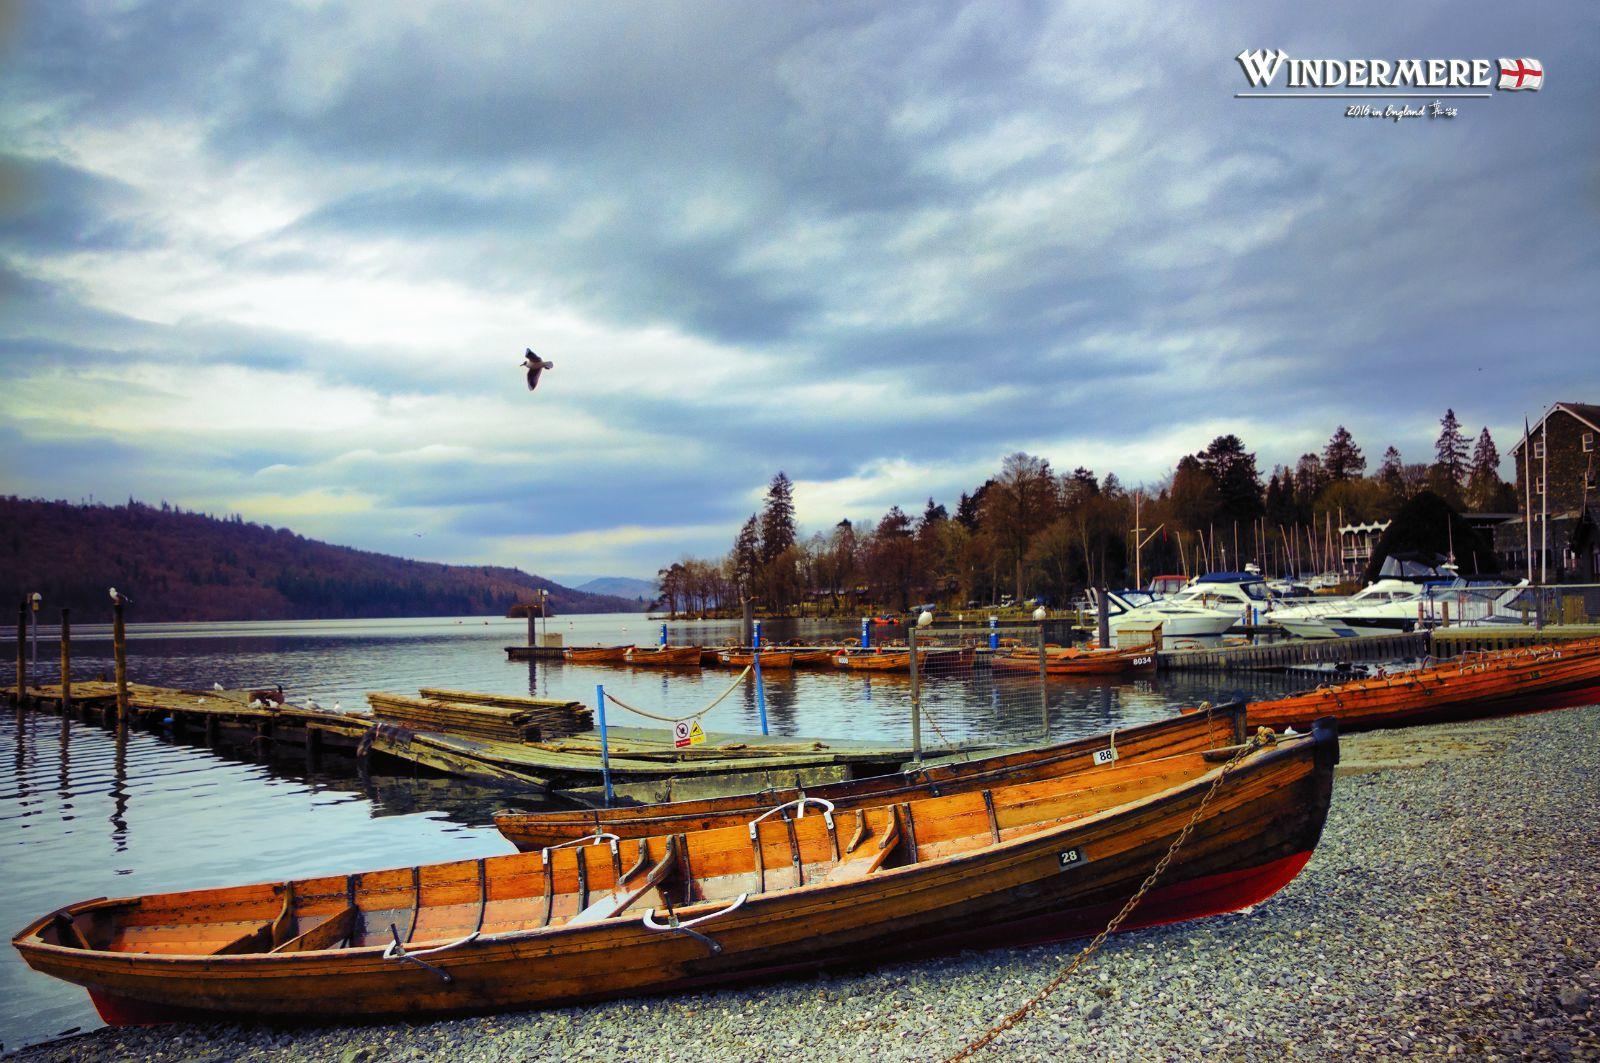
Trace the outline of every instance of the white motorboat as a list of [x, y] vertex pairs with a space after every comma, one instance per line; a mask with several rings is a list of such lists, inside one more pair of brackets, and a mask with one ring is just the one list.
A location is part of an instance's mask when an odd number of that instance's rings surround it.
[[1375, 605], [1412, 598], [1425, 588], [1414, 580], [1386, 578], [1376, 581], [1350, 597], [1317, 598], [1301, 604], [1281, 605], [1267, 616], [1268, 622], [1283, 629], [1286, 634], [1305, 639], [1340, 637], [1328, 622], [1330, 617]]

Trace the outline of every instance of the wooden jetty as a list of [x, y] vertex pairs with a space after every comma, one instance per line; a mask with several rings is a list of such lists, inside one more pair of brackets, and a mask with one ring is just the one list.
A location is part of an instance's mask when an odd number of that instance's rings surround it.
[[[313, 764], [328, 750], [354, 755], [361, 737], [371, 728], [371, 719], [363, 715], [348, 715], [286, 703], [264, 702], [254, 696], [258, 691], [243, 688], [218, 691], [181, 690], [133, 683], [126, 684], [128, 725], [148, 729], [169, 725], [175, 738], [207, 745], [244, 749], [261, 756], [301, 753]], [[110, 682], [72, 681], [66, 701], [65, 713], [82, 721], [117, 726], [117, 684]], [[63, 696], [59, 683], [26, 687], [25, 705], [45, 711], [63, 713]], [[0, 688], [0, 695], [9, 705], [20, 707], [16, 685]]]
[[1572, 624], [1537, 626], [1516, 624], [1484, 624], [1437, 628], [1430, 634], [1433, 656], [1445, 657], [1471, 651], [1519, 648], [1534, 645], [1600, 638], [1600, 624]]
[[1157, 667], [1164, 670], [1232, 671], [1241, 670], [1278, 670], [1305, 663], [1328, 662], [1381, 661], [1423, 656], [1431, 651], [1427, 632], [1309, 640], [1284, 640], [1256, 646], [1234, 646], [1200, 650], [1162, 651], [1157, 654]]
[[[670, 730], [612, 725], [607, 731], [607, 751], [614, 792], [620, 801], [649, 803], [694, 799], [775, 787], [805, 787], [897, 771], [914, 756], [910, 745], [839, 739], [798, 738], [707, 732], [705, 744], [677, 748]], [[553, 741], [513, 742], [378, 723], [368, 738], [369, 751], [439, 772], [515, 787], [522, 791], [563, 797], [581, 804], [597, 804], [603, 799], [601, 743], [598, 731], [581, 732]], [[974, 743], [957, 746], [958, 751], [987, 748]]]

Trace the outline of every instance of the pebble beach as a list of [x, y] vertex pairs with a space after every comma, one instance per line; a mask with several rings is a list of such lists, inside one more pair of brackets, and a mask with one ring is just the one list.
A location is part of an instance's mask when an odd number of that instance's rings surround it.
[[[982, 1059], [1324, 1059], [1350, 1057], [1600, 1059], [1600, 706], [1521, 717], [1347, 736], [1327, 830], [1311, 865], [1280, 894], [1249, 912], [1116, 936], [1083, 969], [976, 1057]], [[24, 1050], [13, 1058], [31, 1061], [401, 1060], [445, 1058], [469, 1063], [536, 1058], [615, 1060], [940, 1060], [955, 1052], [1029, 998], [1071, 960], [1082, 943], [971, 953], [877, 969], [575, 1009], [410, 1024], [298, 1029], [230, 1025], [101, 1030]]]

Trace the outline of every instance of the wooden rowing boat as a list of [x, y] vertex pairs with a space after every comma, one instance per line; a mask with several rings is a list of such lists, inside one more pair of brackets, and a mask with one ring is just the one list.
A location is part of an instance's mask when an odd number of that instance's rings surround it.
[[625, 659], [628, 664], [636, 666], [671, 667], [700, 667], [702, 649], [698, 646], [666, 646], [651, 648], [635, 647], [627, 653]]
[[793, 668], [835, 668], [834, 659], [837, 651], [826, 649], [820, 650], [812, 650], [796, 651], [793, 656]]
[[1600, 699], [1600, 640], [1466, 655], [1413, 671], [1395, 672], [1316, 689], [1276, 700], [1251, 703], [1248, 717], [1251, 725], [1303, 728], [1322, 716], [1335, 716], [1344, 730], [1358, 730], [1402, 726], [1594, 703]]
[[12, 940], [30, 968], [86, 987], [105, 1021], [116, 1024], [189, 1018], [323, 1021], [385, 1015], [409, 1017], [567, 1004], [957, 948], [1068, 939], [1101, 930], [1192, 823], [1192, 832], [1122, 927], [1126, 929], [1232, 911], [1262, 901], [1291, 880], [1308, 861], [1319, 839], [1329, 804], [1339, 743], [1330, 722], [1309, 735], [1243, 749], [1228, 768], [1205, 752], [1128, 766], [1086, 790], [1051, 780], [920, 799], [836, 815], [809, 799], [805, 816], [777, 811], [744, 824], [658, 839], [600, 839], [566, 848], [365, 873], [75, 903], [34, 921]]
[[[774, 650], [765, 650], [759, 655], [761, 667], [766, 670], [792, 669], [794, 665], [796, 654], [788, 651]], [[757, 654], [740, 651], [725, 651], [719, 655], [720, 662], [724, 667], [741, 668], [754, 666]]]
[[782, 788], [747, 794], [622, 807], [535, 812], [501, 811], [494, 818], [496, 828], [521, 851], [531, 851], [602, 833], [634, 838], [730, 826], [805, 796], [826, 799], [841, 811], [924, 797], [969, 792], [1000, 783], [1018, 783], [1073, 776], [1087, 782], [1108, 767], [1222, 747], [1244, 741], [1246, 708], [1243, 702], [1229, 702], [1192, 715], [1180, 715], [1113, 733], [998, 755], [932, 763], [905, 772], [818, 785]]
[[880, 652], [851, 653], [835, 656], [834, 661], [836, 666], [851, 671], [874, 672], [910, 672], [910, 651], [882, 651]]
[[[1116, 675], [1155, 669], [1156, 659], [1154, 652], [1149, 650], [1092, 650], [1086, 651], [1074, 649], [1066, 652], [1054, 651], [1045, 653], [1044, 670], [1048, 675]], [[1039, 674], [1040, 660], [1037, 651], [995, 655], [991, 661], [992, 667], [1002, 670]]]
[[596, 647], [589, 648], [569, 647], [564, 650], [562, 656], [565, 661], [575, 663], [621, 663], [634, 648], [630, 645], [622, 646]]

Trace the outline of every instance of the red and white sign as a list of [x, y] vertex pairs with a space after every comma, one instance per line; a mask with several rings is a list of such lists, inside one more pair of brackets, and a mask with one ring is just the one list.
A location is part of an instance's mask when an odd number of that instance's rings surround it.
[[1539, 60], [1531, 58], [1520, 58], [1516, 59], [1500, 58], [1498, 88], [1502, 90], [1516, 91], [1521, 90], [1538, 90], [1542, 87], [1543, 75], [1542, 65]]

